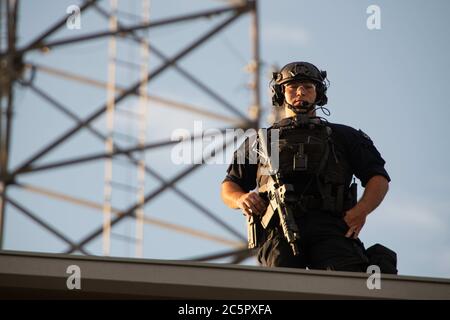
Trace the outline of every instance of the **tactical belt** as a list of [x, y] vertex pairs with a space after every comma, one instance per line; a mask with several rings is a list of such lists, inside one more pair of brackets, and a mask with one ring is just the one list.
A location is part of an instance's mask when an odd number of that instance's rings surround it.
[[319, 197], [311, 196], [303, 196], [301, 200], [300, 200], [295, 204], [295, 208], [294, 212], [305, 213], [312, 210], [317, 210], [326, 211], [335, 214], [342, 215], [344, 210], [351, 208], [351, 201], [344, 201], [343, 206], [337, 205], [336, 197], [330, 197], [323, 199]]

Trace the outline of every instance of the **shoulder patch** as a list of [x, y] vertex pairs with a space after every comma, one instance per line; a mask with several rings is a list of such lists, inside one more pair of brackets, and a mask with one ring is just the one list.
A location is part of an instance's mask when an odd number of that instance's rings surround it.
[[361, 135], [366, 139], [370, 141], [372, 141], [370, 137], [364, 132], [360, 129], [358, 131], [360, 135]]

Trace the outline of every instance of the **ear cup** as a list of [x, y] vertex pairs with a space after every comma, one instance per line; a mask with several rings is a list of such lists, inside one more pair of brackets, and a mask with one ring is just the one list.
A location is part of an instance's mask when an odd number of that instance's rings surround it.
[[284, 100], [284, 96], [282, 88], [282, 85], [273, 84], [272, 87], [272, 104], [277, 107], [281, 107], [283, 104]]
[[277, 72], [273, 72], [272, 75], [272, 79], [270, 83], [270, 85], [272, 93], [272, 105], [276, 107], [280, 107], [283, 105], [284, 99], [284, 94], [282, 85], [276, 83], [281, 79], [281, 74]]
[[328, 100], [328, 99], [324, 92], [319, 93], [318, 91], [317, 94], [316, 103], [318, 106], [322, 106], [326, 104], [327, 104]]
[[320, 73], [321, 79], [320, 84], [317, 89], [317, 94], [316, 103], [318, 106], [322, 106], [328, 103], [328, 99], [326, 95], [326, 94], [328, 86], [327, 85], [327, 73], [325, 70], [321, 70]]
[[318, 106], [322, 106], [328, 103], [328, 99], [326, 95], [327, 87], [324, 83], [324, 80], [317, 88], [317, 92], [316, 103]]

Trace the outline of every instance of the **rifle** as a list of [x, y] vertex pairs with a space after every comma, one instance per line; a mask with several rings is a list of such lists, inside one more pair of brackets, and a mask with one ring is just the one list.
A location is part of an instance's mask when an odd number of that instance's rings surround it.
[[[261, 224], [266, 228], [270, 222], [275, 212], [278, 212], [279, 222], [285, 238], [290, 245], [295, 256], [300, 255], [296, 241], [300, 238], [298, 226], [295, 221], [293, 213], [289, 205], [290, 202], [294, 202], [296, 199], [293, 186], [289, 184], [285, 184], [281, 183], [279, 172], [273, 169], [272, 163], [267, 150], [267, 143], [264, 134], [258, 134], [260, 141], [262, 152], [257, 151], [259, 155], [264, 159], [268, 169], [268, 175], [269, 179], [268, 184], [268, 194], [270, 203], [269, 205], [271, 210], [268, 210], [261, 220]], [[254, 248], [257, 244], [257, 223], [254, 216], [250, 216], [248, 220], [248, 230], [249, 248]]]

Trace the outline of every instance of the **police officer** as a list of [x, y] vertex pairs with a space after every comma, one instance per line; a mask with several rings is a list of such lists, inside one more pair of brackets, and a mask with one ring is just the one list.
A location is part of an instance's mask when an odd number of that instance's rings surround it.
[[[264, 229], [258, 254], [258, 260], [263, 266], [319, 269], [364, 272], [370, 263], [364, 247], [358, 237], [366, 221], [368, 215], [381, 203], [387, 192], [390, 178], [384, 167], [385, 162], [369, 137], [364, 132], [345, 125], [335, 124], [316, 116], [316, 110], [327, 103], [326, 93], [328, 86], [326, 72], [307, 62], [292, 62], [283, 67], [280, 72], [275, 72], [271, 82], [273, 106], [284, 109], [284, 117], [270, 128], [279, 130], [279, 148], [280, 174], [284, 183], [293, 184], [296, 200], [293, 209], [300, 236], [298, 244], [300, 254], [294, 255], [279, 226], [279, 222], [275, 219]], [[268, 213], [270, 207], [267, 196], [267, 180], [260, 172], [262, 164], [238, 163], [237, 150], [233, 162], [229, 167], [221, 188], [221, 196], [226, 205], [232, 208], [241, 210], [245, 215], [260, 218]], [[352, 199], [351, 185], [353, 176], [359, 179], [365, 189], [359, 201]]]

